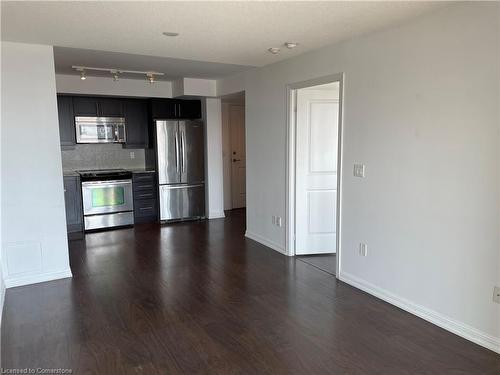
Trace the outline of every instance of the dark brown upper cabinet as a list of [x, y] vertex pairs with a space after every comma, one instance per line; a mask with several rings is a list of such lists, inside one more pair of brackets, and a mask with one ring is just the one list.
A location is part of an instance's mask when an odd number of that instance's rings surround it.
[[75, 130], [73, 108], [73, 102], [71, 96], [57, 96], [58, 117], [59, 125], [60, 140], [61, 150], [70, 150], [75, 148], [76, 139]]
[[198, 119], [202, 117], [201, 110], [201, 100], [190, 100], [168, 99], [151, 99], [151, 114], [153, 119]]
[[124, 104], [122, 99], [108, 98], [99, 98], [98, 100], [99, 116], [108, 117], [124, 117]]
[[123, 101], [126, 127], [126, 142], [123, 146], [123, 148], [148, 148], [148, 104], [147, 100], [133, 99]]
[[177, 102], [177, 118], [182, 119], [198, 119], [202, 117], [201, 110], [201, 100], [181, 100]]
[[73, 104], [74, 116], [90, 116], [115, 117], [124, 117], [123, 99], [114, 98], [87, 97], [73, 97]]
[[151, 99], [151, 114], [153, 119], [176, 119], [176, 105], [177, 101], [173, 99]]

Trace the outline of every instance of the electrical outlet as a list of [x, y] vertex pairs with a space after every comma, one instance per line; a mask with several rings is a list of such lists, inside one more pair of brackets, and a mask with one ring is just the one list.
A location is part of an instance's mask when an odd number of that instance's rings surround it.
[[353, 173], [355, 177], [364, 178], [365, 176], [365, 165], [363, 164], [354, 164], [354, 168]]
[[359, 252], [360, 256], [362, 256], [366, 257], [367, 255], [367, 244], [363, 243], [360, 243], [359, 248]]
[[493, 301], [497, 303], [500, 303], [500, 287], [496, 286], [494, 287], [493, 300]]
[[130, 159], [135, 159], [135, 152], [131, 151], [133, 152], [130, 152]]

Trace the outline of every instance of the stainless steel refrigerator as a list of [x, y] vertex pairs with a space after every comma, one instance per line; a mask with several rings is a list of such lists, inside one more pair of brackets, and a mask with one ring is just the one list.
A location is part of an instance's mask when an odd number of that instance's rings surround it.
[[160, 220], [165, 221], [179, 220], [205, 218], [204, 151], [204, 135], [203, 122], [194, 120], [185, 121], [165, 120], [156, 120], [157, 159], [159, 183], [160, 211]]

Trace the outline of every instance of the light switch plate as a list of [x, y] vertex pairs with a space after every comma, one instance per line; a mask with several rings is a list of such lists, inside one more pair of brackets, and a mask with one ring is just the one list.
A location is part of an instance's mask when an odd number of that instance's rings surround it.
[[354, 164], [354, 176], [357, 177], [364, 178], [365, 176], [365, 165], [363, 164]]
[[130, 159], [135, 159], [135, 152], [131, 151], [133, 152], [130, 152]]
[[500, 303], [500, 287], [496, 286], [495, 288], [494, 286], [493, 300], [494, 302], [499, 303]]

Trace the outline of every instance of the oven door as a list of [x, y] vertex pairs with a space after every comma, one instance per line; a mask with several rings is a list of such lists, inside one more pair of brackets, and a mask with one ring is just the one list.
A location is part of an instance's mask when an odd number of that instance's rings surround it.
[[132, 180], [120, 180], [118, 181], [96, 181], [82, 182], [83, 210], [85, 215], [91, 215], [112, 213], [129, 211], [133, 211], [133, 205]]

